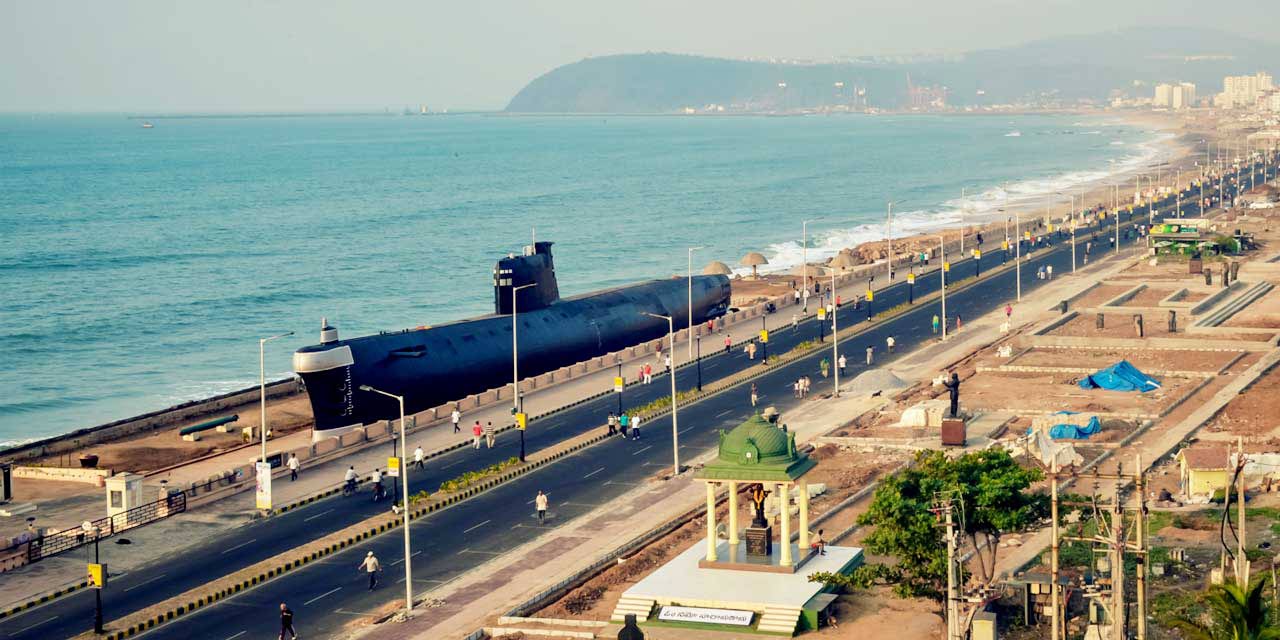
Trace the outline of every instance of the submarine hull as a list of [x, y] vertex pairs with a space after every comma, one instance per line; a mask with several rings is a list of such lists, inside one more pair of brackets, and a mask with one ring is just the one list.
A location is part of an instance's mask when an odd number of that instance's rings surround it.
[[[318, 440], [364, 424], [400, 417], [396, 400], [358, 389], [364, 385], [404, 397], [406, 413], [415, 413], [512, 383], [512, 316], [495, 314], [433, 327], [338, 340], [335, 329], [322, 344], [303, 348], [294, 353], [294, 368], [304, 381], [315, 417], [313, 438]], [[668, 335], [668, 321], [645, 314], [672, 316], [677, 330], [685, 328], [689, 317], [688, 286], [692, 287], [694, 325], [723, 316], [729, 308], [730, 284], [726, 275], [707, 275], [684, 279], [655, 280], [562, 300], [528, 311], [518, 306], [519, 373], [525, 379]]]

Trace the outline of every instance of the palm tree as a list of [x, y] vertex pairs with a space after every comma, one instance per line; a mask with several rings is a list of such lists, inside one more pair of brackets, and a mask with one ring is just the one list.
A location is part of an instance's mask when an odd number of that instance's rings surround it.
[[1271, 623], [1269, 605], [1263, 596], [1267, 578], [1264, 574], [1246, 589], [1233, 582], [1211, 586], [1204, 599], [1209, 608], [1206, 621], [1179, 618], [1172, 621], [1172, 626], [1181, 631], [1188, 640], [1280, 640], [1280, 628]]

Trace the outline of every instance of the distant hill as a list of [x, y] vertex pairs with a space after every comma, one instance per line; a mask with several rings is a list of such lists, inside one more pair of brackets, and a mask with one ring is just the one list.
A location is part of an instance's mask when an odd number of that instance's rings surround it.
[[507, 112], [612, 113], [661, 113], [715, 105], [762, 111], [848, 104], [856, 99], [852, 87], [864, 87], [867, 106], [893, 108], [906, 104], [908, 84], [947, 86], [951, 105], [1005, 104], [1050, 96], [1072, 101], [1083, 98], [1104, 101], [1113, 90], [1127, 88], [1149, 96], [1150, 87], [1133, 88], [1134, 81], [1149, 83], [1176, 81], [1195, 82], [1201, 96], [1221, 91], [1221, 76], [1274, 70], [1280, 62], [1280, 46], [1208, 29], [1143, 27], [1087, 35], [1052, 38], [1011, 47], [903, 62], [866, 58], [847, 63], [803, 65], [745, 61], [665, 53], [626, 54], [591, 58], [561, 66], [533, 80], [516, 94], [507, 107]]

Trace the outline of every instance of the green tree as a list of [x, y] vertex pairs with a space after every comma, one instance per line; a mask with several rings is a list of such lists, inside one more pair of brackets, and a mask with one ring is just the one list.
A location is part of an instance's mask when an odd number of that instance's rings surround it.
[[973, 560], [984, 583], [992, 580], [999, 538], [1003, 533], [1022, 530], [1048, 514], [1048, 497], [1042, 493], [1029, 493], [1029, 486], [1044, 476], [1039, 470], [1022, 467], [1004, 450], [988, 450], [961, 455], [951, 460], [941, 451], [919, 452], [911, 466], [884, 479], [876, 491], [871, 506], [859, 517], [858, 524], [874, 526], [874, 530], [863, 540], [869, 554], [891, 557], [896, 561], [887, 565], [871, 564], [861, 567], [850, 576], [821, 573], [810, 576], [810, 580], [840, 586], [865, 586], [876, 581], [892, 584], [895, 592], [902, 597], [926, 597], [941, 601], [945, 596], [947, 552], [939, 517], [931, 511], [937, 492], [952, 492], [963, 500], [963, 514], [957, 512], [955, 517], [975, 552]]
[[1269, 605], [1264, 595], [1266, 576], [1262, 575], [1246, 589], [1233, 582], [1212, 586], [1203, 598], [1208, 608], [1207, 619], [1192, 620], [1187, 618], [1175, 618], [1170, 625], [1181, 631], [1188, 640], [1271, 640], [1280, 639], [1280, 628], [1273, 624]]

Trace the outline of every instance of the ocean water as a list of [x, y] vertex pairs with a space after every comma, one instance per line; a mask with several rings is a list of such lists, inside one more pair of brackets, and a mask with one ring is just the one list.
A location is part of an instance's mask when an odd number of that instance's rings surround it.
[[159, 119], [150, 130], [123, 116], [5, 116], [0, 121], [0, 443], [25, 442], [257, 383], [257, 338], [291, 330], [297, 335], [267, 345], [268, 377], [288, 376], [292, 349], [317, 341], [322, 316], [347, 336], [451, 320], [492, 310], [491, 264], [536, 237], [554, 242], [562, 295], [685, 272], [687, 247], [696, 245], [695, 270], [714, 258], [735, 266], [745, 251], [762, 250], [776, 269], [799, 264], [801, 221], [809, 219], [811, 259], [884, 234], [885, 201], [896, 200], [894, 234], [903, 234], [994, 212], [1004, 201], [1042, 209], [1043, 194], [1071, 189], [1153, 161], [1163, 134], [1112, 121], [1077, 116], [565, 117], [440, 116]]

